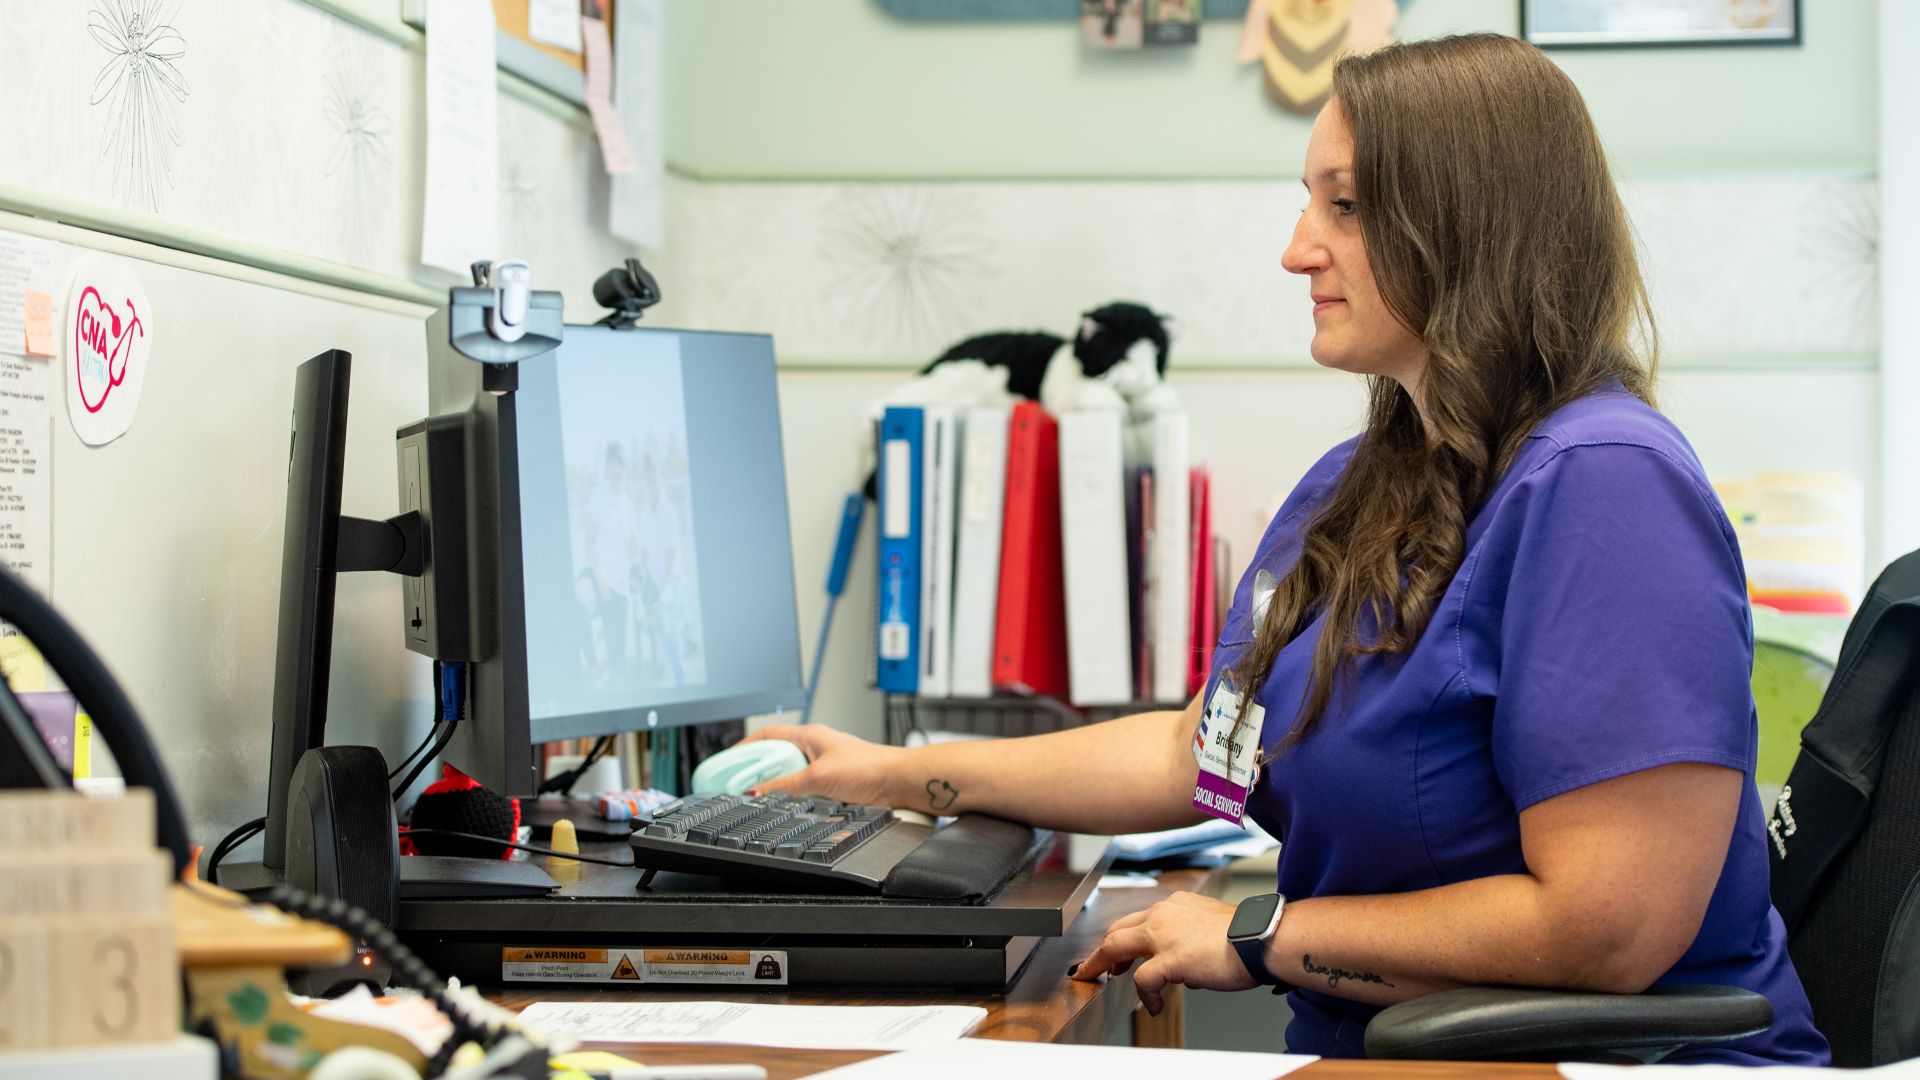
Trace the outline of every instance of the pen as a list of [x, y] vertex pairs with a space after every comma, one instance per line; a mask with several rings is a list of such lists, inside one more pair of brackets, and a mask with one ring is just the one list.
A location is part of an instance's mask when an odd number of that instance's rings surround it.
[[714, 1064], [647, 1067], [629, 1067], [606, 1071], [589, 1071], [585, 1074], [592, 1080], [767, 1080], [766, 1070], [760, 1066], [748, 1064]]

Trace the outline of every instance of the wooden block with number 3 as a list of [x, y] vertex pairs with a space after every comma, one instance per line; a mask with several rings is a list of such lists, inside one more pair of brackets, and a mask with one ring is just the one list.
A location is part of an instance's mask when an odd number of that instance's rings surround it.
[[56, 992], [52, 1020], [53, 1044], [60, 1047], [156, 1041], [172, 1038], [180, 1027], [179, 988], [171, 922], [163, 915], [118, 919], [105, 918], [74, 920], [58, 926], [51, 935]]

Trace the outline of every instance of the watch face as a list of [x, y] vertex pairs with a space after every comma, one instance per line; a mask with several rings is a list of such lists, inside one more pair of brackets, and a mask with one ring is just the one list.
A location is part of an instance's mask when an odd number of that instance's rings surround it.
[[1248, 898], [1239, 904], [1227, 932], [1228, 939], [1258, 938], [1266, 933], [1281, 902], [1281, 897], [1273, 892]]

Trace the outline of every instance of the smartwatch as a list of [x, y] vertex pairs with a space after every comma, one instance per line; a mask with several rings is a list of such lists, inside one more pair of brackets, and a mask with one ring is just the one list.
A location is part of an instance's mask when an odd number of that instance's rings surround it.
[[1265, 963], [1265, 948], [1277, 929], [1287, 899], [1276, 892], [1250, 896], [1239, 903], [1227, 931], [1228, 939], [1249, 974], [1260, 984], [1281, 987], [1283, 981], [1275, 977]]

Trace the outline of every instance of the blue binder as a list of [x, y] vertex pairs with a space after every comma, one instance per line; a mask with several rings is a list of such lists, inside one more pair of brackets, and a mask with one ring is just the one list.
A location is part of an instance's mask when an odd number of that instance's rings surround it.
[[921, 581], [922, 506], [924, 413], [920, 407], [887, 407], [881, 422], [877, 489], [879, 552], [877, 654], [877, 686], [883, 692], [913, 694], [918, 691]]

